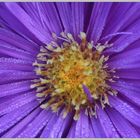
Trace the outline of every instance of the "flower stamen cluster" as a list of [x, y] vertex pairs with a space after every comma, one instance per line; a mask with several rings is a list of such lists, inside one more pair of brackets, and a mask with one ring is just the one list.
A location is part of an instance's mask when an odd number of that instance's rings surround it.
[[56, 113], [59, 109], [63, 109], [63, 118], [70, 112], [75, 112], [74, 119], [77, 120], [81, 109], [84, 109], [86, 114], [90, 116], [96, 115], [97, 102], [101, 103], [103, 109], [107, 103], [109, 106], [108, 94], [115, 95], [117, 92], [111, 88], [108, 84], [108, 82], [113, 82], [112, 75], [113, 70], [108, 70], [108, 67], [106, 63], [110, 57], [102, 55], [102, 51], [106, 48], [111, 46], [107, 44], [103, 45], [99, 44], [95, 46], [92, 42], [87, 42], [86, 35], [85, 33], [81, 32], [79, 38], [80, 36], [81, 41], [80, 43], [76, 42], [71, 34], [61, 33], [62, 37], [57, 37], [54, 33], [53, 36], [57, 41], [59, 39], [64, 42], [61, 45], [55, 42], [51, 42], [48, 46], [41, 47], [39, 54], [37, 56], [37, 60], [33, 64], [36, 73], [40, 78], [33, 81], [31, 88], [36, 88], [37, 97], [42, 98], [47, 98], [47, 102], [40, 106], [44, 108], [50, 107]]

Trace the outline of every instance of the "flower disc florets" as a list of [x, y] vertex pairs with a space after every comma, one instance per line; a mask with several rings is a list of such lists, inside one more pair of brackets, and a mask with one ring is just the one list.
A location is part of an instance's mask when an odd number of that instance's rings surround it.
[[41, 48], [40, 52], [37, 56], [37, 61], [32, 64], [35, 66], [35, 71], [38, 76], [39, 74], [39, 79], [33, 80], [34, 84], [30, 87], [35, 88], [36, 86], [37, 96], [41, 98], [47, 98], [45, 103], [40, 107], [44, 108], [51, 107], [52, 110], [56, 112], [60, 109], [63, 109], [63, 117], [65, 117], [68, 113], [73, 111], [75, 114], [73, 119], [77, 120], [81, 109], [84, 109], [86, 114], [91, 116], [95, 115], [96, 108], [98, 103], [101, 103], [102, 107], [105, 107], [105, 104], [109, 104], [108, 97], [108, 93], [116, 94], [116, 91], [112, 90], [110, 86], [106, 83], [113, 80], [111, 77], [111, 73], [115, 71], [109, 70], [106, 63], [109, 57], [102, 55], [102, 51], [107, 47], [111, 46], [107, 44], [101, 45], [99, 44], [95, 46], [92, 42], [87, 42], [86, 38], [86, 34], [82, 32], [80, 35], [81, 43], [76, 42], [71, 34], [66, 34], [62, 33], [62, 37], [58, 37], [54, 34], [55, 39], [60, 39], [64, 42], [60, 46], [57, 42], [52, 42], [48, 45]]

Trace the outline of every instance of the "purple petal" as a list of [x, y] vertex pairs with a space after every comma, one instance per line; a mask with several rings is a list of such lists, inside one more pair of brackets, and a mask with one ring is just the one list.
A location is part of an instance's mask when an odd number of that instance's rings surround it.
[[18, 134], [22, 132], [26, 126], [36, 118], [36, 115], [37, 117], [41, 109], [39, 108], [38, 108], [30, 114], [28, 115], [22, 120], [12, 128], [4, 135], [1, 137], [8, 138], [15, 137], [15, 139], [18, 135]]
[[140, 79], [140, 73], [139, 69], [135, 69], [133, 68], [131, 69], [123, 69], [117, 70], [116, 74], [122, 79], [135, 79], [133, 80], [138, 79], [136, 80]]
[[47, 123], [42, 132], [40, 136], [42, 138], [46, 138], [50, 136], [52, 128], [54, 127], [54, 125], [58, 118], [59, 117], [57, 113], [51, 113], [49, 117], [48, 118]]
[[106, 27], [104, 31], [104, 35], [102, 36], [105, 36], [111, 33], [114, 33], [119, 31], [123, 31], [123, 29], [136, 20], [140, 15], [140, 13], [138, 12], [140, 8], [139, 3], [124, 3], [120, 2], [122, 3], [117, 2], [119, 3], [114, 3], [112, 6], [111, 11], [108, 16]]
[[4, 102], [0, 103], [0, 116], [8, 113], [14, 110], [19, 108], [24, 105], [29, 103], [36, 99], [34, 92], [27, 92], [27, 93], [15, 96], [13, 98], [9, 96], [9, 97], [6, 98], [9, 99]]
[[22, 36], [27, 37], [25, 38], [30, 39], [32, 40], [38, 44], [47, 43], [45, 42], [50, 41], [50, 35], [48, 35], [48, 33], [37, 24], [18, 4], [14, 3], [1, 3], [0, 16], [5, 21], [8, 23], [8, 27], [17, 32]]
[[139, 39], [140, 37], [140, 30], [139, 23], [140, 25], [140, 21], [139, 19], [132, 23], [129, 27], [127, 27], [125, 31], [128, 32], [132, 32], [132, 35], [124, 35], [118, 38], [118, 40], [117, 38], [115, 42], [113, 42], [113, 46], [110, 48], [106, 50], [106, 53], [112, 54], [113, 53], [117, 53], [122, 51], [126, 48], [132, 43]]
[[[118, 91], [120, 92], [117, 94], [124, 96], [122, 97], [126, 98], [131, 102], [139, 106], [140, 106], [140, 93], [139, 95], [140, 91], [140, 87], [135, 85], [135, 83], [132, 83], [132, 84], [126, 81], [119, 81], [121, 82], [114, 83], [112, 86], [112, 88], [117, 90]], [[139, 85], [139, 82], [138, 83]]]
[[55, 6], [55, 3], [44, 3], [46, 2], [38, 3], [39, 2], [28, 3], [24, 2], [26, 3], [19, 3], [21, 7], [23, 7], [25, 10], [30, 16], [31, 17], [35, 20], [38, 25], [40, 25], [40, 27], [44, 30], [45, 30], [51, 40], [51, 36], [52, 32], [54, 32], [58, 34], [59, 33], [63, 31], [63, 26], [62, 28], [61, 22], [59, 18], [59, 15]]
[[90, 90], [88, 89], [89, 88], [84, 85], [82, 85], [83, 87], [83, 89], [85, 93], [87, 96], [88, 100], [92, 103], [93, 102], [93, 98], [92, 98]]
[[71, 20], [72, 24], [73, 33], [76, 37], [82, 30], [83, 32], [84, 26], [84, 17], [85, 3], [80, 3], [74, 2], [76, 3], [71, 3], [72, 17], [71, 16], [72, 22]]
[[91, 130], [91, 127], [88, 116], [84, 114], [86, 113], [83, 111], [81, 111], [80, 116], [81, 117], [77, 120], [75, 130], [75, 137], [84, 138], [88, 138], [93, 136], [92, 132], [93, 133]]
[[85, 112], [83, 109], [80, 113], [80, 115], [79, 119], [75, 122], [73, 122], [72, 126], [69, 132], [68, 137], [72, 138], [70, 137], [83, 138], [87, 138], [94, 137], [94, 133], [90, 122], [89, 119], [89, 118], [86, 114], [85, 116]]
[[[57, 116], [57, 119], [54, 121], [57, 121], [53, 124], [51, 125], [54, 126], [50, 129], [49, 133], [46, 133], [46, 135], [44, 130], [44, 137], [42, 134], [42, 137], [57, 138], [61, 138], [66, 136], [68, 132], [70, 125], [71, 127], [72, 115], [70, 114], [69, 113], [65, 119], [63, 118], [61, 117], [63, 116]], [[47, 127], [46, 125], [45, 131], [47, 129], [49, 125]]]
[[104, 110], [100, 107], [97, 109], [97, 116], [103, 129], [106, 136], [106, 137], [110, 138], [114, 138], [119, 137], [119, 136], [116, 129], [112, 123], [110, 119]]
[[[25, 80], [32, 80], [38, 77], [32, 72], [27, 72], [12, 70], [0, 70], [0, 75], [1, 81], [0, 79], [0, 84], [5, 84], [9, 83], [13, 82], [11, 83]], [[14, 88], [12, 89], [17, 89], [18, 87]], [[19, 86], [22, 87], [24, 88], [24, 86]], [[1, 93], [0, 95], [1, 97]]]
[[15, 70], [24, 71], [28, 71], [33, 72], [34, 68], [32, 65], [32, 62], [30, 61], [17, 59], [11, 58], [5, 58], [1, 57], [0, 60], [0, 70]]
[[113, 123], [117, 129], [118, 131], [121, 135], [121, 136], [127, 138], [125, 137], [131, 138], [135, 138], [140, 136], [135, 129], [125, 118], [121, 116], [119, 112], [118, 113], [115, 109], [111, 108], [107, 108], [109, 109], [106, 109], [108, 114], [109, 114], [109, 116], [111, 119]]
[[21, 81], [19, 82], [9, 83], [1, 85], [0, 86], [0, 97], [8, 96], [17, 94], [18, 92], [18, 96], [19, 95], [24, 92], [28, 92], [30, 89], [31, 82], [29, 81]]
[[68, 33], [72, 33], [72, 29], [73, 31], [72, 26], [72, 21], [71, 16], [72, 18], [71, 14], [72, 15], [71, 11], [71, 7], [70, 3], [66, 3], [60, 2], [62, 3], [56, 3], [58, 11], [59, 11], [60, 17], [62, 21], [64, 28], [64, 30]]
[[22, 138], [30, 138], [37, 137], [37, 136], [40, 132], [46, 125], [48, 123], [49, 119], [52, 115], [51, 111], [49, 110], [43, 110], [33, 121], [28, 124], [20, 134], [15, 137]]
[[92, 117], [91, 119], [91, 123], [94, 133], [95, 137], [98, 138], [105, 138], [106, 136], [106, 135], [100, 122], [98, 118]]
[[125, 101], [118, 98], [119, 97], [112, 96], [114, 97], [110, 96], [109, 97], [110, 105], [114, 108], [119, 112], [123, 115], [121, 116], [123, 116], [133, 124], [139, 127], [140, 127], [140, 118], [139, 120], [140, 116], [140, 111], [135, 107], [131, 105], [125, 100]]
[[112, 4], [110, 3], [95, 3], [93, 9], [91, 16], [91, 17], [88, 28], [87, 32], [88, 36], [91, 39], [89, 40], [93, 40], [96, 44], [99, 39], [102, 33], [105, 26], [108, 15]]
[[[138, 68], [140, 65], [139, 66], [140, 62], [140, 51], [139, 47], [135, 46], [136, 47], [132, 46], [134, 47], [130, 49], [128, 46], [128, 50], [121, 52], [113, 56], [109, 59], [108, 64], [111, 68], [112, 67], [119, 69], [132, 68], [134, 69], [137, 65]], [[135, 67], [133, 66], [134, 64], [135, 66]], [[128, 59], [123, 59], [126, 58]]]
[[64, 29], [66, 32], [73, 33], [73, 34], [75, 37], [76, 39], [77, 37], [77, 35], [84, 30], [84, 23], [85, 13], [87, 9], [86, 8], [86, 3], [80, 3], [74, 2], [76, 3], [56, 3], [57, 5], [58, 10], [60, 14], [61, 19], [64, 26]]
[[3, 41], [0, 41], [0, 54], [1, 56], [10, 57], [17, 58], [29, 61], [33, 61], [34, 59], [34, 57], [30, 54], [24, 51], [17, 48], [16, 47], [9, 44]]
[[75, 131], [76, 121], [73, 121], [72, 126], [71, 124], [70, 130], [67, 136], [67, 138], [75, 138]]
[[0, 136], [1, 134], [1, 133], [6, 131], [7, 129], [14, 125], [19, 121], [30, 113], [38, 104], [35, 100], [34, 102], [29, 102], [31, 103], [26, 104], [23, 106], [13, 111], [8, 113], [8, 114], [5, 115], [0, 118]]
[[38, 45], [30, 41], [28, 41], [22, 37], [16, 34], [15, 33], [8, 30], [2, 29], [1, 27], [0, 32], [0, 38], [1, 40], [10, 44], [13, 46], [15, 46], [15, 47], [26, 51], [31, 53], [32, 55], [36, 55], [37, 52], [38, 54], [39, 49]]
[[58, 118], [54, 124], [51, 125], [54, 127], [52, 127], [49, 135], [48, 136], [46, 135], [43, 136], [47, 137], [45, 136], [52, 138], [58, 138], [65, 137], [66, 136], [71, 125], [71, 124], [73, 117], [71, 113], [69, 113], [65, 119], [63, 118], [61, 117], [63, 116], [57, 116]]

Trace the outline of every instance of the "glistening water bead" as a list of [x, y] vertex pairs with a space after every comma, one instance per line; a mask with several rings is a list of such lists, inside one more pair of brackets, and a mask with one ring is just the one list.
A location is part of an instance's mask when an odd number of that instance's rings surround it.
[[41, 108], [46, 108], [50, 107], [55, 113], [60, 109], [64, 109], [62, 110], [64, 119], [69, 112], [74, 112], [74, 119], [77, 120], [79, 116], [80, 110], [84, 109], [86, 114], [90, 116], [96, 115], [96, 109], [100, 103], [103, 109], [107, 103], [109, 106], [108, 94], [116, 95], [117, 91], [113, 90], [107, 83], [112, 82], [118, 77], [113, 76], [115, 71], [109, 69], [106, 62], [110, 58], [107, 56], [103, 56], [102, 51], [106, 48], [111, 46], [107, 43], [103, 45], [99, 44], [96, 45], [92, 42], [87, 42], [86, 35], [85, 33], [81, 32], [79, 38], [80, 36], [80, 43], [76, 42], [71, 34], [61, 33], [61, 36], [59, 37], [54, 34], [53, 33], [53, 37], [57, 40], [41, 48], [39, 54], [37, 55], [37, 59], [33, 64], [35, 67], [35, 71], [39, 78], [34, 80], [30, 88], [36, 88], [37, 96], [38, 98], [42, 98], [47, 99], [45, 103], [41, 105]]

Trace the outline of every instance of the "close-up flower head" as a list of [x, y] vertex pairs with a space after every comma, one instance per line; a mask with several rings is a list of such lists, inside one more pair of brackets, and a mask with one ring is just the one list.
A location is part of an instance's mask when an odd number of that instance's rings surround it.
[[0, 2], [0, 137], [3, 138], [140, 138], [140, 3], [136, 2], [68, 2]]

